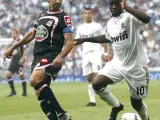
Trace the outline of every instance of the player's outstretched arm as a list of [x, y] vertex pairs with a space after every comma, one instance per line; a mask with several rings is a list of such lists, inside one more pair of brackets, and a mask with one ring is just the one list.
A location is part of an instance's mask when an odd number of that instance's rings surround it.
[[107, 37], [104, 35], [100, 35], [102, 36], [98, 36], [87, 38], [74, 39], [75, 42], [73, 43], [76, 45], [81, 44], [85, 42], [99, 43], [111, 43], [111, 41], [105, 38]]
[[122, 3], [121, 4], [123, 9], [125, 10], [134, 16], [138, 19], [142, 21], [144, 23], [148, 23], [150, 20], [151, 19], [150, 16], [149, 16], [143, 12], [139, 10], [132, 8], [126, 5], [126, 1], [124, 0], [122, 0]]
[[12, 46], [13, 49], [18, 48], [20, 46], [27, 44], [32, 41], [35, 37], [36, 30], [34, 27], [30, 32], [26, 33], [23, 39]]
[[25, 34], [24, 38], [20, 41], [14, 44], [6, 50], [5, 54], [4, 55], [5, 58], [8, 57], [12, 56], [12, 54], [14, 50], [15, 49], [21, 46], [22, 45], [24, 45], [28, 43], [34, 39], [36, 30], [35, 28], [33, 29], [31, 29], [33, 30]]

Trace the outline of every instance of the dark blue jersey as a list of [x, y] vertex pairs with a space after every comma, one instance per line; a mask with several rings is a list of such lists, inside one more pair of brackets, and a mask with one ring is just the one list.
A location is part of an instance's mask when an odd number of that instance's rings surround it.
[[64, 34], [72, 34], [72, 29], [71, 20], [69, 16], [62, 10], [58, 12], [52, 12], [46, 11], [40, 14], [37, 21], [37, 24], [35, 25], [36, 29], [35, 41], [34, 52], [33, 51], [34, 57], [37, 54], [48, 52], [50, 52], [56, 56], [60, 53], [63, 47], [64, 43]]

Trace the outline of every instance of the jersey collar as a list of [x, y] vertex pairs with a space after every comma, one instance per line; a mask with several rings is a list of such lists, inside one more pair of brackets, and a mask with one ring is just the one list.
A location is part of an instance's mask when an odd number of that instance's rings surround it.
[[55, 14], [63, 12], [63, 10], [61, 8], [59, 11], [55, 12], [50, 12], [48, 9], [47, 13], [50, 14]]

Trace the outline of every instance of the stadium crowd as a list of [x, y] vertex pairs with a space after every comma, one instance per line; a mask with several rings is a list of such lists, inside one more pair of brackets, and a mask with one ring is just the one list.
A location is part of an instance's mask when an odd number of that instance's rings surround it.
[[[40, 0], [1, 0], [0, 3], [1, 4], [0, 9], [0, 38], [10, 38], [11, 28], [16, 27], [20, 29], [21, 35], [24, 35], [25, 32], [29, 31], [30, 28], [32, 28], [39, 14], [42, 10], [46, 9], [47, 4], [47, 0], [46, 1]], [[151, 61], [149, 64], [150, 67], [160, 67], [160, 61], [157, 59], [160, 58], [160, 0], [127, 0], [127, 1], [131, 7], [135, 7], [136, 8], [141, 9], [147, 13], [152, 17], [150, 24], [143, 27], [141, 33], [141, 39], [144, 44], [145, 48], [146, 51]], [[73, 24], [73, 28], [75, 32], [76, 30], [77, 23], [79, 23], [83, 22], [82, 19], [82, 12], [83, 8], [88, 7], [94, 8], [93, 9], [95, 17], [95, 21], [101, 23], [104, 27], [110, 17], [110, 12], [109, 12], [107, 0], [63, 0], [63, 9], [71, 16]], [[60, 74], [71, 75], [80, 75], [81, 73], [81, 50], [80, 48], [73, 54], [68, 56], [74, 56], [72, 57], [67, 57], [65, 61], [65, 64], [62, 70], [61, 70]], [[32, 43], [29, 48], [28, 52], [28, 56], [29, 56], [26, 63], [27, 66], [30, 66], [32, 57], [31, 54], [33, 49], [32, 47], [34, 43]], [[72, 67], [74, 69], [69, 69]]]

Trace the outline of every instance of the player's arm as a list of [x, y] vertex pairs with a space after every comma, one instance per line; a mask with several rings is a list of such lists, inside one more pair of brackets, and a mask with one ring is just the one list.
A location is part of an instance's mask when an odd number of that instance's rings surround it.
[[27, 56], [27, 49], [28, 48], [24, 47], [23, 54], [19, 62], [20, 65], [24, 64], [26, 56]]
[[63, 58], [67, 55], [68, 55], [68, 54], [72, 49], [74, 47], [74, 43], [73, 36], [72, 34], [64, 34], [65, 41], [65, 45], [63, 49], [62, 50], [59, 55]]
[[111, 41], [107, 39], [105, 35], [102, 35], [98, 36], [86, 38], [74, 39], [75, 42], [73, 43], [76, 45], [81, 44], [85, 42], [99, 43], [111, 43]]
[[150, 16], [149, 16], [143, 12], [136, 9], [130, 7], [126, 5], [126, 4], [125, 0], [122, 0], [122, 3], [121, 4], [123, 9], [131, 14], [136, 17], [136, 18], [144, 23], [148, 23], [150, 20], [151, 19]]
[[35, 27], [34, 29], [33, 29], [29, 32], [25, 34], [24, 38], [20, 41], [14, 44], [8, 49], [7, 50], [4, 55], [4, 57], [8, 57], [12, 56], [12, 53], [14, 50], [15, 49], [30, 42], [34, 39], [36, 31]]
[[30, 32], [26, 33], [23, 39], [12, 46], [13, 49], [18, 48], [20, 46], [27, 44], [32, 41], [35, 37], [36, 30], [34, 27]]

